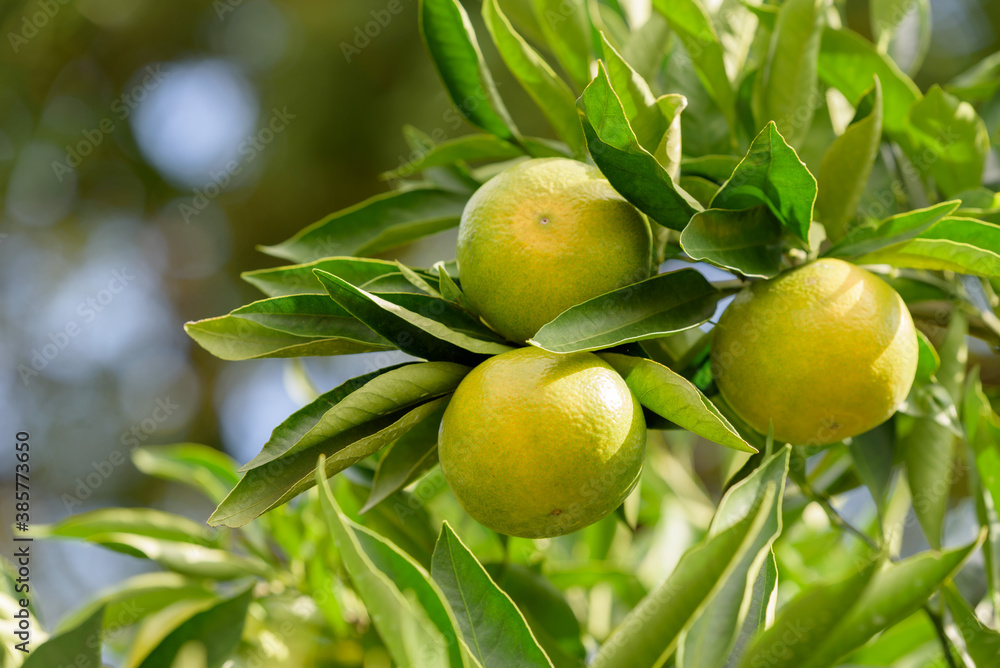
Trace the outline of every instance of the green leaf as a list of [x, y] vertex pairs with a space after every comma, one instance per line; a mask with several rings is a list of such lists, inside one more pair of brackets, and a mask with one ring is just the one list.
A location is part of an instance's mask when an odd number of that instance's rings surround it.
[[314, 484], [319, 485], [320, 503], [339, 555], [358, 595], [364, 604], [378, 632], [395, 663], [403, 668], [444, 667], [449, 665], [447, 641], [418, 601], [417, 595], [406, 596], [390, 577], [377, 568], [362, 546], [358, 534], [352, 530], [332, 494], [322, 460], [317, 468]]
[[609, 348], [624, 343], [654, 338], [695, 327], [707, 321], [714, 313], [716, 304], [722, 295], [696, 270], [686, 269], [658, 275], [643, 281], [609, 292], [570, 308], [542, 327], [529, 342], [551, 352], [564, 353]]
[[350, 257], [334, 257], [313, 262], [245, 272], [240, 275], [244, 280], [258, 288], [269, 297], [276, 297], [300, 294], [325, 294], [325, 291], [313, 272], [313, 268], [327, 271], [355, 285], [362, 285], [380, 276], [398, 271], [395, 263], [384, 260]]
[[53, 636], [38, 646], [24, 659], [21, 668], [52, 668], [58, 666], [101, 666], [101, 651], [102, 627], [105, 610], [101, 606], [75, 627]]
[[437, 444], [439, 427], [447, 404], [443, 403], [437, 410], [396, 441], [388, 448], [379, 461], [368, 498], [360, 512], [366, 512], [418, 478], [438, 463]]
[[753, 507], [747, 516], [732, 526], [706, 539], [686, 552], [666, 581], [642, 600], [625, 618], [604, 644], [591, 664], [591, 668], [606, 668], [612, 666], [661, 666], [674, 650], [682, 631], [689, 623], [723, 587], [730, 575], [737, 569], [745, 554], [752, 549], [774, 509], [777, 491], [773, 483], [768, 486], [763, 499]]
[[[952, 485], [957, 475], [953, 465], [956, 449], [956, 438], [949, 428], [930, 418], [917, 418], [910, 431], [900, 442], [909, 486], [913, 494], [913, 506], [918, 520], [931, 546], [938, 549], [941, 544], [941, 534]], [[960, 312], [954, 311], [940, 353], [941, 366], [938, 373], [941, 383], [950, 394], [953, 401], [957, 401], [960, 395], [968, 351], [965, 340], [968, 330], [967, 322]]]
[[292, 357], [318, 355], [334, 355], [389, 350], [395, 347], [324, 295], [294, 295], [261, 300], [239, 308], [228, 315], [185, 323], [185, 332], [212, 355], [228, 360], [240, 360], [270, 357]]
[[180, 600], [207, 600], [216, 598], [216, 594], [199, 581], [169, 572], [154, 572], [133, 576], [100, 591], [89, 601], [71, 612], [60, 621], [57, 632], [67, 631], [79, 625], [99, 610], [104, 609], [105, 627], [118, 628], [129, 626]]
[[242, 526], [269, 510], [287, 501], [315, 485], [316, 457], [322, 453], [326, 458], [326, 475], [332, 476], [346, 469], [394, 441], [419, 423], [446, 401], [445, 396], [420, 405], [407, 412], [401, 411], [377, 418], [338, 435], [316, 446], [276, 460], [248, 471], [208, 520], [210, 525]]
[[404, 593], [411, 592], [436, 629], [440, 632], [447, 646], [451, 666], [464, 666], [469, 664], [468, 650], [459, 634], [459, 625], [441, 590], [435, 583], [428, 572], [396, 546], [373, 531], [351, 522], [346, 517], [340, 516], [339, 521], [351, 531], [373, 566], [386, 576]]
[[814, 109], [818, 106], [817, 63], [827, 6], [826, 0], [789, 0], [781, 5], [773, 32], [766, 60], [755, 82], [758, 120], [776, 121], [784, 131], [789, 143], [796, 146], [802, 145], [810, 127]]
[[455, 361], [476, 364], [486, 356], [507, 351], [511, 347], [498, 342], [498, 337], [467, 313], [452, 303], [442, 299], [402, 294], [378, 296], [356, 287], [329, 273], [317, 271], [317, 275], [334, 300], [346, 310], [387, 339], [395, 342], [401, 350], [418, 357]]
[[496, 585], [482, 566], [445, 521], [434, 552], [431, 571], [433, 579], [442, 589], [454, 612], [469, 648], [484, 668], [512, 666], [552, 666], [545, 653], [538, 645], [523, 616], [508, 596]]
[[940, 356], [925, 334], [917, 329], [918, 349], [918, 361], [915, 382], [920, 383], [925, 383], [931, 381], [940, 365]]
[[755, 638], [766, 628], [772, 625], [774, 620], [774, 612], [777, 602], [778, 570], [773, 548], [769, 552], [754, 582], [750, 606], [742, 627], [736, 640], [727, 666], [737, 666], [739, 658], [743, 656], [751, 642]]
[[741, 161], [740, 157], [727, 155], [707, 155], [696, 157], [688, 157], [683, 159], [681, 164], [682, 174], [689, 176], [699, 176], [720, 185], [727, 180]]
[[590, 79], [590, 65], [593, 41], [593, 29], [588, 13], [587, 3], [582, 1], [567, 3], [562, 0], [530, 0], [539, 26], [546, 42], [564, 71], [568, 74], [577, 90], [582, 89]]
[[822, 642], [810, 643], [808, 659], [800, 664], [789, 664], [804, 668], [824, 668], [835, 665], [839, 658], [861, 646], [878, 633], [906, 618], [921, 608], [932, 594], [959, 569], [968, 557], [983, 542], [981, 537], [967, 546], [937, 553], [922, 553], [891, 565], [876, 573], [847, 613], [839, 617]]
[[[289, 239], [277, 245], [260, 247], [268, 254], [295, 262], [306, 263], [335, 256], [372, 255], [409, 242], [415, 239], [457, 226], [468, 196], [438, 189], [421, 188], [386, 193], [372, 197], [346, 209], [336, 212], [305, 228]], [[433, 0], [433, 2], [450, 4], [451, 0]]]
[[462, 308], [470, 312], [474, 312], [474, 310], [455, 280], [447, 271], [443, 263], [436, 264], [439, 274], [439, 284], [442, 297], [443, 298], [456, 304]]
[[904, 144], [915, 164], [932, 174], [939, 189], [947, 197], [981, 185], [986, 157], [990, 151], [989, 138], [985, 124], [971, 105], [947, 93], [935, 84], [927, 92], [926, 96], [912, 105], [908, 115], [907, 133], [910, 141], [909, 145]]
[[653, 0], [654, 8], [667, 19], [669, 27], [678, 35], [688, 54], [700, 80], [727, 120], [730, 127], [735, 129], [735, 97], [733, 87], [727, 74], [723, 47], [713, 25], [712, 19], [701, 0]]
[[983, 625], [967, 602], [952, 584], [943, 588], [943, 596], [966, 646], [966, 650], [977, 666], [988, 666], [995, 663], [1000, 655], [1000, 633]]
[[[915, 75], [919, 70], [930, 47], [931, 41], [931, 0], [872, 0], [870, 6], [872, 30], [880, 52], [885, 53], [894, 61], [898, 63], [911, 75]], [[917, 23], [917, 33], [915, 41], [911, 27]], [[905, 25], [907, 30], [901, 34], [900, 27]]]
[[899, 267], [952, 271], [986, 277], [1000, 277], [1000, 226], [969, 218], [945, 217], [908, 241], [894, 244], [861, 256], [855, 261], [860, 264], [889, 264]]
[[472, 124], [505, 140], [515, 141], [518, 135], [517, 131], [497, 92], [495, 84], [482, 55], [468, 15], [457, 0], [420, 0], [420, 32], [451, 99], [460, 113]]
[[245, 471], [265, 465], [277, 459], [292, 456], [304, 450], [322, 445], [370, 421], [387, 416], [454, 391], [470, 369], [458, 364], [446, 362], [429, 362], [404, 365], [353, 379], [322, 395], [305, 407], [296, 412], [277, 427], [258, 455], [240, 470]]
[[852, 438], [848, 446], [855, 469], [860, 479], [868, 488], [880, 512], [884, 512], [887, 492], [891, 481], [895, 444], [894, 424], [889, 421], [875, 428]]
[[119, 532], [91, 533], [84, 540], [123, 553], [154, 561], [166, 569], [187, 576], [221, 580], [236, 579], [249, 576], [269, 577], [273, 575], [271, 568], [257, 557], [240, 555], [227, 550], [209, 547], [187, 542]]
[[89, 538], [94, 534], [125, 533], [154, 538], [193, 543], [204, 546], [219, 545], [217, 533], [202, 523], [191, 520], [183, 516], [150, 508], [105, 508], [72, 515], [56, 523], [31, 526], [32, 537], [41, 538]]
[[168, 633], [157, 646], [142, 661], [138, 668], [171, 668], [175, 658], [184, 646], [190, 642], [196, 642], [205, 648], [206, 666], [210, 668], [220, 668], [232, 655], [240, 643], [249, 605], [253, 599], [253, 586], [238, 595], [220, 602], [212, 607], [195, 614]]
[[[383, 179], [403, 178], [433, 168], [469, 162], [506, 160], [524, 156], [524, 150], [520, 147], [491, 134], [469, 134], [442, 142], [420, 152], [419, 156], [395, 170], [385, 173]], [[332, 273], [339, 275], [336, 271], [328, 270]]]
[[766, 665], [770, 668], [798, 668], [806, 663], [816, 648], [851, 608], [869, 583], [875, 570], [876, 562], [871, 562], [862, 566], [848, 577], [831, 583], [822, 583], [800, 593], [785, 605], [772, 626], [759, 635], [744, 655], [739, 665], [744, 668]]
[[907, 115], [912, 104], [921, 97], [920, 91], [910, 78], [906, 76], [890, 58], [878, 52], [873, 45], [863, 37], [847, 29], [835, 29], [827, 27], [823, 32], [817, 70], [820, 80], [829, 86], [836, 88], [849, 100], [859, 100], [872, 83], [872, 74], [878, 77], [883, 90], [883, 126], [886, 131], [897, 136], [905, 134]]
[[754, 448], [741, 438], [733, 427], [711, 402], [691, 383], [668, 368], [651, 360], [612, 353], [605, 353], [600, 356], [615, 368], [643, 406], [679, 426], [714, 442], [744, 452], [757, 452]]
[[942, 219], [955, 211], [960, 206], [960, 201], [952, 200], [924, 208], [898, 214], [885, 219], [875, 227], [857, 227], [850, 231], [843, 239], [828, 250], [825, 255], [835, 257], [856, 257], [871, 253], [916, 237]]
[[737, 524], [762, 502], [769, 489], [776, 489], [776, 498], [764, 525], [718, 592], [698, 614], [693, 623], [684, 631], [678, 650], [678, 668], [723, 668], [727, 662], [748, 613], [747, 603], [752, 602], [757, 576], [771, 555], [771, 546], [782, 530], [781, 510], [791, 448], [786, 446], [763, 462], [752, 474], [729, 489], [723, 497], [709, 528], [709, 536], [715, 536]]
[[678, 230], [683, 229], [692, 215], [702, 208], [696, 201], [676, 186], [668, 173], [653, 155], [641, 147], [626, 118], [624, 109], [612, 86], [603, 64], [599, 62], [597, 76], [586, 89], [577, 103], [582, 115], [584, 131], [592, 157], [612, 186], [635, 206], [663, 226]]
[[482, 9], [484, 21], [500, 54], [506, 65], [542, 112], [559, 137], [568, 145], [575, 155], [582, 156], [585, 142], [575, 105], [576, 97], [567, 85], [552, 69], [548, 64], [516, 31], [500, 8], [498, 0], [485, 0]]
[[993, 98], [1000, 86], [1000, 50], [978, 61], [968, 69], [955, 76], [945, 87], [948, 92], [970, 103], [978, 103], [985, 102]]
[[132, 453], [132, 460], [138, 470], [144, 474], [192, 486], [202, 491], [215, 503], [219, 503], [237, 482], [236, 463], [226, 454], [214, 448], [194, 443], [182, 443], [165, 446], [146, 446], [138, 448]]
[[753, 141], [747, 153], [721, 188], [711, 203], [713, 208], [740, 210], [751, 208], [758, 205], [767, 205], [778, 220], [803, 241], [807, 241], [817, 190], [817, 182], [793, 149], [785, 141], [772, 120], [767, 125]]
[[768, 207], [759, 206], [745, 210], [708, 209], [696, 214], [681, 234], [680, 243], [683, 249], [692, 259], [703, 260], [746, 276], [769, 278], [777, 275], [781, 269], [781, 225]]
[[[816, 209], [817, 218], [824, 224], [829, 240], [836, 242], [844, 238], [854, 217], [878, 154], [882, 133], [882, 92], [881, 85], [876, 77], [874, 85], [858, 103], [859, 113], [844, 133], [833, 142], [824, 155], [819, 170]], [[863, 108], [868, 112], [862, 115]]]

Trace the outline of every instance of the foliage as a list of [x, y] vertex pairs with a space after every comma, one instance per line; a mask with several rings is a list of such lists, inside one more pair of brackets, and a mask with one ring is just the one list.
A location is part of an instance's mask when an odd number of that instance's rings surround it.
[[[725, 1], [716, 15], [700, 0], [662, 1], [643, 25], [617, 1], [485, 0], [480, 35], [457, 0], [422, 0], [419, 18], [427, 48], [455, 106], [477, 133], [428, 147], [412, 164], [389, 175], [393, 190], [331, 215], [264, 251], [298, 264], [244, 274], [267, 297], [220, 317], [187, 324], [187, 332], [205, 349], [228, 360], [401, 350], [417, 360], [361, 375], [318, 396], [279, 425], [259, 455], [240, 470], [212, 449], [192, 444], [137, 450], [134, 461], [147, 474], [192, 485], [218, 506], [208, 529], [179, 516], [149, 509], [91, 511], [36, 530], [38, 537], [79, 539], [159, 564], [166, 571], [129, 578], [73, 613], [27, 661], [8, 652], [3, 666], [96, 663], [95, 634], [125, 666], [317, 665], [490, 666], [752, 666], [916, 665], [926, 661], [994, 665], [1000, 629], [1000, 418], [995, 414], [997, 358], [981, 351], [1000, 342], [1000, 199], [982, 184], [984, 160], [997, 142], [976, 110], [997, 95], [986, 67], [922, 92], [889, 56], [897, 28], [881, 22], [877, 45], [841, 26], [839, 10], [826, 0], [789, 0], [779, 6]], [[473, 523], [458, 507], [436, 467], [436, 429], [450, 394], [472, 365], [512, 347], [471, 312], [453, 261], [418, 268], [369, 257], [456, 225], [469, 194], [510, 161], [552, 155], [591, 159], [620, 193], [657, 224], [658, 260], [702, 261], [733, 273], [740, 281], [712, 284], [689, 269], [673, 270], [573, 307], [543, 326], [531, 343], [553, 351], [600, 350], [641, 401], [654, 432], [641, 484], [617, 514], [569, 537], [536, 542], [503, 537]], [[848, 442], [817, 449], [779, 443], [748, 429], [716, 395], [706, 360], [711, 340], [700, 328], [741, 281], [770, 277], [820, 255], [869, 264], [900, 292], [922, 332], [920, 370], [910, 397], [893, 420]], [[504, 105], [480, 40], [485, 34], [554, 130], [551, 138], [524, 135]], [[0, 596], [6, 618], [17, 608], [10, 575]], [[837, 506], [869, 500], [874, 504], [845, 521]], [[931, 548], [912, 555], [912, 537], [920, 530]], [[986, 375], [966, 363], [975, 350]]]

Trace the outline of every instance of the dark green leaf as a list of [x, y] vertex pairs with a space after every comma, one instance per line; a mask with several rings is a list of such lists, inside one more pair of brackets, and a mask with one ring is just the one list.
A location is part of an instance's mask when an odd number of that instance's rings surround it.
[[570, 308], [542, 327], [528, 343], [553, 352], [564, 353], [608, 348], [625, 343], [657, 337], [698, 326], [711, 318], [721, 294], [693, 268], [659, 275], [605, 294]]
[[937, 85], [932, 85], [924, 98], [915, 102], [909, 110], [907, 132], [910, 142], [905, 144], [915, 165], [932, 174], [941, 192], [947, 197], [981, 185], [986, 157], [990, 150], [989, 138], [985, 124], [971, 105], [945, 92]]
[[[457, 227], [468, 196], [442, 190], [424, 188], [391, 192], [375, 196], [351, 207], [334, 213], [302, 230], [286, 241], [273, 246], [265, 246], [260, 249], [274, 256], [303, 263], [336, 256], [372, 255], [448, 228]], [[434, 0], [440, 3], [451, 3], [451, 0]]]
[[315, 485], [316, 460], [320, 453], [331, 458], [326, 461], [326, 475], [334, 475], [376, 452], [420, 423], [446, 399], [438, 398], [406, 412], [397, 412], [365, 423], [316, 446], [248, 471], [208, 520], [210, 525], [242, 526], [267, 511], [287, 501]]
[[515, 140], [518, 133], [497, 92], [495, 83], [486, 65], [468, 16], [458, 0], [420, 0], [420, 30], [428, 50], [456, 108], [472, 124], [508, 141]]
[[138, 668], [172, 668], [175, 658], [187, 643], [194, 642], [205, 648], [206, 668], [219, 668], [230, 658], [240, 642], [249, 605], [253, 599], [253, 586], [242, 593], [221, 602], [206, 610], [197, 613], [172, 630], [140, 664]]
[[584, 131], [592, 157], [612, 186], [634, 205], [658, 223], [672, 229], [682, 230], [692, 215], [701, 208], [697, 201], [676, 186], [667, 172], [654, 156], [640, 146], [629, 124], [621, 103], [612, 87], [603, 64], [599, 63], [597, 76], [577, 102], [582, 114]]
[[767, 206], [759, 206], [746, 210], [709, 209], [696, 214], [681, 235], [680, 242], [683, 249], [692, 259], [703, 260], [744, 275], [769, 278], [777, 275], [781, 269], [781, 225]]
[[868, 488], [880, 512], [884, 511], [887, 493], [891, 482], [895, 443], [894, 426], [893, 422], [886, 422], [878, 427], [852, 438], [849, 445], [852, 461], [860, 479]]
[[376, 629], [395, 663], [402, 668], [432, 668], [449, 666], [448, 642], [435, 625], [427, 611], [413, 598], [408, 598], [390, 577], [377, 568], [360, 543], [358, 535], [349, 526], [332, 493], [325, 472], [325, 465], [321, 460], [316, 469], [313, 484], [319, 486], [320, 503], [339, 555], [354, 585], [355, 590], [367, 609]]
[[325, 290], [314, 274], [312, 269], [323, 269], [355, 285], [362, 285], [380, 276], [398, 271], [396, 265], [390, 261], [352, 257], [336, 257], [308, 263], [246, 272], [240, 274], [242, 278], [256, 287], [270, 297], [276, 297], [299, 294], [325, 294]]
[[828, 239], [836, 243], [845, 237], [853, 220], [879, 150], [882, 132], [882, 92], [881, 85], [876, 77], [874, 87], [867, 92], [858, 105], [859, 113], [863, 105], [870, 108], [867, 114], [854, 120], [844, 133], [834, 141], [824, 154], [819, 171], [816, 207], [817, 218], [824, 224]]
[[403, 351], [418, 357], [466, 362], [474, 365], [482, 360], [483, 356], [505, 352], [511, 348], [498, 342], [498, 337], [467, 313], [452, 303], [442, 299], [403, 294], [378, 296], [351, 285], [331, 274], [319, 271], [317, 275], [334, 300], [349, 312], [381, 335], [392, 341]]
[[484, 668], [518, 666], [552, 666], [545, 653], [538, 645], [523, 616], [508, 596], [493, 581], [482, 566], [445, 521], [434, 552], [431, 571], [433, 579], [442, 589], [454, 612], [469, 648]]
[[753, 141], [747, 153], [712, 201], [712, 208], [743, 210], [759, 205], [767, 205], [782, 224], [803, 240], [807, 241], [817, 189], [817, 182], [793, 149], [785, 141], [771, 120]]
[[699, 176], [721, 185], [729, 178], [742, 159], [738, 157], [727, 155], [707, 155], [698, 157], [691, 157], [683, 159], [681, 165], [682, 174], [692, 176]]
[[773, 32], [766, 60], [755, 82], [755, 97], [758, 121], [774, 121], [782, 128], [789, 143], [801, 147], [809, 129], [814, 109], [818, 107], [817, 62], [827, 7], [826, 0], [788, 0], [781, 5]]
[[501, 9], [497, 0], [485, 0], [482, 10], [484, 21], [505, 63], [545, 116], [559, 138], [563, 140], [577, 156], [583, 156], [585, 142], [575, 105], [576, 97], [565, 83], [536, 51], [517, 33]]
[[615, 368], [643, 406], [679, 426], [712, 441], [743, 452], [757, 452], [754, 448], [741, 438], [729, 422], [707, 398], [691, 383], [668, 368], [651, 360], [612, 353], [605, 353], [600, 356]]
[[102, 626], [105, 610], [101, 606], [75, 627], [53, 636], [35, 648], [27, 657], [21, 665], [22, 668], [50, 668], [66, 666], [88, 666], [99, 667], [101, 663]]
[[[385, 174], [385, 178], [404, 178], [428, 169], [468, 162], [509, 160], [524, 155], [524, 150], [519, 147], [492, 134], [470, 134], [442, 142], [423, 151], [416, 158], [396, 169]], [[338, 275], [335, 270], [327, 270]]]

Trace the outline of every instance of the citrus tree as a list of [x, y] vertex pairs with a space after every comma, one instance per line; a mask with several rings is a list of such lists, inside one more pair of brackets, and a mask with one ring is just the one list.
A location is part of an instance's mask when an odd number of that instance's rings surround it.
[[[193, 444], [140, 448], [133, 459], [142, 472], [195, 487], [218, 506], [207, 525], [153, 509], [101, 509], [35, 528], [35, 536], [80, 539], [155, 562], [164, 570], [127, 579], [70, 614], [26, 660], [7, 647], [4, 666], [100, 665], [102, 655], [126, 666], [584, 666], [1000, 666], [1000, 420], [997, 415], [1000, 264], [1000, 199], [982, 183], [1000, 112], [997, 58], [923, 92], [910, 80], [927, 48], [900, 49], [899, 25], [908, 14], [929, 31], [928, 2], [872, 2], [874, 42], [844, 27], [839, 8], [824, 0], [758, 3], [655, 0], [647, 17], [641, 2], [520, 0], [483, 2], [480, 35], [457, 0], [421, 0], [418, 13], [426, 46], [453, 103], [475, 132], [443, 141], [406, 128], [416, 158], [387, 175], [392, 190], [327, 217], [264, 252], [293, 263], [243, 274], [265, 298], [185, 327], [197, 344], [226, 361], [402, 351], [408, 361], [387, 367], [378, 354], [368, 373], [326, 389], [276, 427], [256, 457], [241, 466], [211, 447]], [[523, 134], [505, 107], [481, 49], [488, 42], [552, 128], [548, 137]], [[429, 268], [387, 260], [398, 245], [459, 225], [457, 252]], [[16, 571], [5, 577], [4, 610], [16, 611]]]

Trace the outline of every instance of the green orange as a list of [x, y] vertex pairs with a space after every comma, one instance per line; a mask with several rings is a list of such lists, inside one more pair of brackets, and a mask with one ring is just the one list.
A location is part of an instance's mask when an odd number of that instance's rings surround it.
[[651, 264], [651, 231], [643, 215], [613, 189], [597, 168], [566, 158], [532, 159], [510, 167], [488, 181], [470, 198], [460, 222], [457, 257], [462, 288], [468, 299], [490, 325], [511, 341], [525, 342], [540, 328], [567, 308], [627, 284], [650, 277]]
[[641, 406], [621, 377], [606, 363], [591, 352], [560, 355], [529, 346], [495, 356], [476, 367], [459, 385], [443, 417], [439, 437], [439, 458], [447, 482], [465, 510], [483, 525], [508, 535], [535, 538], [567, 534], [597, 521], [618, 507], [636, 485], [644, 457], [646, 429]]
[[772, 421], [776, 440], [798, 444], [818, 445], [831, 443], [868, 431], [888, 419], [906, 397], [914, 379], [918, 355], [917, 334], [911, 317], [902, 299], [888, 284], [866, 270], [838, 259], [822, 259], [795, 269], [770, 280], [757, 282], [740, 292], [718, 321], [712, 347], [712, 369], [721, 394], [745, 422], [764, 434]]

